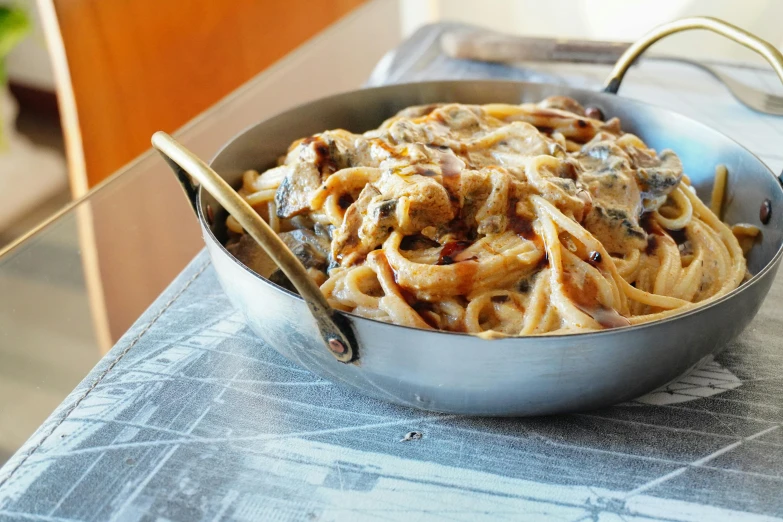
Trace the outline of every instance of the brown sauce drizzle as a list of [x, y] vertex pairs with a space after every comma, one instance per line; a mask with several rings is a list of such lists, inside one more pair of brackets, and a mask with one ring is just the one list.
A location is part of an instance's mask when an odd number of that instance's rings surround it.
[[[655, 255], [660, 242], [667, 233], [652, 216], [653, 215], [648, 213], [643, 215], [640, 220], [640, 224], [644, 230], [648, 233], [647, 242], [645, 249], [645, 254], [649, 256]], [[674, 232], [670, 231], [668, 233], [674, 239]]]
[[339, 170], [337, 163], [331, 155], [330, 146], [323, 140], [321, 136], [309, 136], [301, 141], [301, 146], [306, 146], [312, 144], [315, 157], [315, 164], [316, 166], [322, 174], [331, 174]]
[[584, 308], [578, 305], [577, 305], [583, 312], [590, 316], [604, 328], [606, 329], [617, 328], [631, 325], [630, 321], [613, 309], [602, 306], [591, 308]]
[[660, 227], [653, 217], [652, 213], [645, 213], [640, 216], [639, 220], [639, 224], [644, 231], [648, 233], [655, 233], [660, 231]]
[[435, 329], [439, 329], [440, 327], [437, 314], [434, 311], [434, 305], [430, 302], [418, 300], [414, 293], [410, 290], [400, 285], [398, 280], [396, 271], [391, 270], [400, 295], [405, 301], [419, 316], [426, 324]]
[[445, 244], [442, 249], [438, 260], [437, 265], [448, 265], [456, 263], [455, 258], [472, 244], [470, 241], [453, 241]]
[[339, 205], [341, 209], [346, 210], [354, 201], [354, 200], [351, 196], [351, 195], [346, 193], [341, 195], [338, 200], [338, 205]]
[[474, 241], [477, 236], [477, 232], [474, 228], [470, 227], [464, 219], [458, 217], [448, 223], [447, 228], [450, 233], [458, 237], [463, 238], [469, 241]]
[[674, 240], [677, 245], [681, 245], [685, 243], [688, 239], [686, 234], [685, 229], [677, 230], [667, 230], [668, 235]]
[[601, 326], [606, 329], [621, 327], [631, 325], [630, 321], [621, 315], [615, 310], [599, 303], [597, 299], [598, 289], [594, 281], [587, 279], [584, 287], [576, 287], [570, 274], [567, 271], [564, 275], [563, 286], [567, 297], [571, 300], [578, 309], [593, 319]]
[[524, 217], [520, 216], [516, 213], [516, 207], [518, 202], [518, 198], [510, 198], [508, 203], [507, 212], [507, 229], [511, 230], [519, 236], [532, 241], [536, 236], [532, 225], [532, 221]]
[[531, 221], [515, 214], [509, 217], [508, 224], [508, 228], [514, 231], [518, 235], [529, 240], [534, 240], [535, 235]]
[[[401, 295], [406, 302], [410, 306], [415, 307], [419, 301], [411, 291], [403, 287], [398, 284], [399, 291]], [[395, 275], [394, 273], [396, 283], [396, 272]]]
[[645, 249], [645, 253], [649, 256], [655, 255], [658, 245], [658, 237], [654, 234], [648, 235], [647, 244]]
[[316, 153], [316, 164], [321, 172], [330, 174], [336, 172], [338, 169], [336, 161], [332, 157], [330, 153], [329, 146], [322, 141], [317, 143], [314, 149]]

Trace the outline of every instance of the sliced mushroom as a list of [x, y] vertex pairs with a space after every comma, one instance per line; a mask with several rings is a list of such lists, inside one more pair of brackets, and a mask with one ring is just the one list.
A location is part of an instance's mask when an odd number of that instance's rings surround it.
[[669, 194], [674, 190], [681, 180], [683, 175], [683, 167], [680, 160], [672, 150], [665, 150], [655, 156], [655, 152], [648, 149], [639, 149], [634, 147], [627, 150], [632, 160], [632, 164], [636, 169], [636, 180], [641, 192], [645, 211], [657, 210], [666, 200]]
[[328, 263], [328, 259], [330, 248], [329, 242], [312, 231], [305, 229], [300, 229], [287, 232], [283, 232], [278, 235], [283, 241], [301, 261], [306, 268], [315, 268], [319, 270], [325, 270]]
[[[279, 233], [280, 237], [302, 263], [311, 275], [320, 272], [325, 280], [329, 259], [329, 241], [315, 232], [307, 229], [298, 229], [292, 231]], [[286, 275], [280, 269], [276, 269], [269, 275], [269, 280], [278, 285], [295, 293], [297, 291]]]
[[630, 159], [623, 149], [612, 140], [593, 141], [585, 145], [577, 158], [584, 171], [578, 175], [579, 182], [587, 188], [591, 197], [592, 207], [583, 224], [607, 249], [610, 253], [625, 254], [631, 250], [644, 248], [647, 236], [639, 221], [642, 211], [642, 200]]
[[311, 194], [321, 186], [321, 174], [313, 163], [298, 162], [292, 165], [289, 172], [283, 180], [275, 193], [275, 201], [278, 218], [290, 218], [310, 210]]
[[242, 234], [236, 239], [226, 244], [226, 248], [233, 256], [250, 269], [259, 274], [264, 275], [269, 273], [275, 265], [269, 258], [257, 242], [248, 234]]

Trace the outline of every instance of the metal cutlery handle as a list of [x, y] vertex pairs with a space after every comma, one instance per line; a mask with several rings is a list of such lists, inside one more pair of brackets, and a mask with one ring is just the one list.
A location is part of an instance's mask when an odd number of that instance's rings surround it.
[[441, 46], [444, 52], [452, 58], [504, 63], [510, 63], [523, 61], [560, 62], [581, 62], [613, 65], [632, 44], [624, 42], [605, 42], [597, 41], [525, 37], [502, 34], [488, 31], [455, 31], [444, 34], [441, 38]]
[[347, 363], [356, 359], [358, 355], [355, 346], [353, 333], [347, 320], [335, 312], [299, 260], [273, 230], [235, 190], [209, 166], [166, 133], [159, 131], [152, 136], [152, 144], [163, 156], [178, 176], [192, 204], [197, 208], [196, 190], [183, 173], [188, 174], [197, 180], [203, 189], [210, 193], [240, 224], [244, 229], [264, 250], [290, 280], [305, 301], [317, 324], [323, 340], [332, 355], [341, 362]]
[[[452, 58], [511, 64], [518, 62], [564, 62], [617, 65], [625, 52], [635, 44], [620, 42], [524, 37], [498, 33], [487, 30], [456, 29], [441, 36], [440, 44], [443, 52]], [[745, 84], [705, 63], [672, 55], [646, 55], [645, 58], [685, 63], [702, 69], [722, 82], [735, 98], [749, 108], [765, 114], [783, 116], [783, 98]], [[766, 42], [758, 41], [754, 36], [721, 21], [707, 18], [691, 18], [660, 27], [653, 34], [659, 37], [661, 31], [677, 31], [693, 28], [713, 30], [734, 40], [740, 38], [745, 40], [744, 44], [759, 52], [770, 51], [754, 46], [756, 40], [763, 46]]]
[[756, 52], [767, 60], [783, 83], [783, 55], [773, 46], [764, 40], [738, 27], [718, 19], [707, 17], [692, 17], [678, 20], [658, 26], [630, 46], [617, 61], [609, 77], [605, 83], [604, 91], [616, 94], [626, 73], [633, 63], [653, 44], [665, 37], [680, 32], [697, 29], [707, 30], [719, 34]]

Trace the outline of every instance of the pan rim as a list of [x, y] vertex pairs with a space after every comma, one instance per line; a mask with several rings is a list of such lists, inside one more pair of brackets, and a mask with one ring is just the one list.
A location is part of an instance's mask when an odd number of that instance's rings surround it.
[[[352, 323], [366, 321], [388, 327], [402, 328], [419, 332], [471, 337], [481, 341], [496, 343], [522, 342], [527, 343], [547, 339], [580, 339], [614, 335], [621, 333], [631, 333], [668, 324], [672, 322], [706, 312], [746, 291], [763, 279], [775, 268], [783, 256], [783, 242], [770, 260], [759, 272], [733, 290], [713, 301], [662, 319], [616, 328], [583, 332], [518, 336], [506, 336], [494, 339], [485, 339], [471, 333], [419, 328], [391, 323], [338, 310], [336, 312]], [[241, 136], [258, 126], [288, 113], [328, 100], [363, 92], [380, 91], [409, 86], [418, 86], [452, 84], [503, 84], [515, 86], [547, 86], [607, 99], [615, 99], [618, 95], [565, 85], [497, 79], [466, 79], [462, 80], [430, 80], [392, 84], [346, 91], [306, 102], [278, 112], [244, 128], [222, 145], [209, 161], [210, 167], [219, 156]], [[197, 197], [197, 216], [204, 235], [219, 246], [222, 253], [228, 256], [233, 262], [272, 289], [304, 303], [304, 299], [299, 295], [275, 284], [248, 267], [230, 253], [220, 241], [216, 238], [203, 213], [203, 190], [199, 186]], [[756, 160], [773, 179], [777, 188], [783, 197], [783, 181], [754, 153], [731, 137], [699, 121], [667, 108], [643, 101], [630, 98], [623, 98], [624, 102], [652, 109], [677, 118], [683, 118], [691, 123], [704, 127], [730, 141]]]

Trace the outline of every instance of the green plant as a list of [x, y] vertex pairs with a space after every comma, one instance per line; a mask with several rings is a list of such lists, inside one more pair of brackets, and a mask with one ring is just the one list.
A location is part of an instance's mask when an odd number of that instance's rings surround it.
[[[6, 58], [10, 52], [26, 35], [30, 27], [30, 23], [27, 15], [23, 9], [14, 5], [4, 5], [0, 4], [0, 92], [4, 91], [7, 79], [6, 75], [5, 62]], [[0, 151], [6, 148], [6, 139], [4, 135], [4, 128], [2, 118], [2, 114], [0, 112]]]

